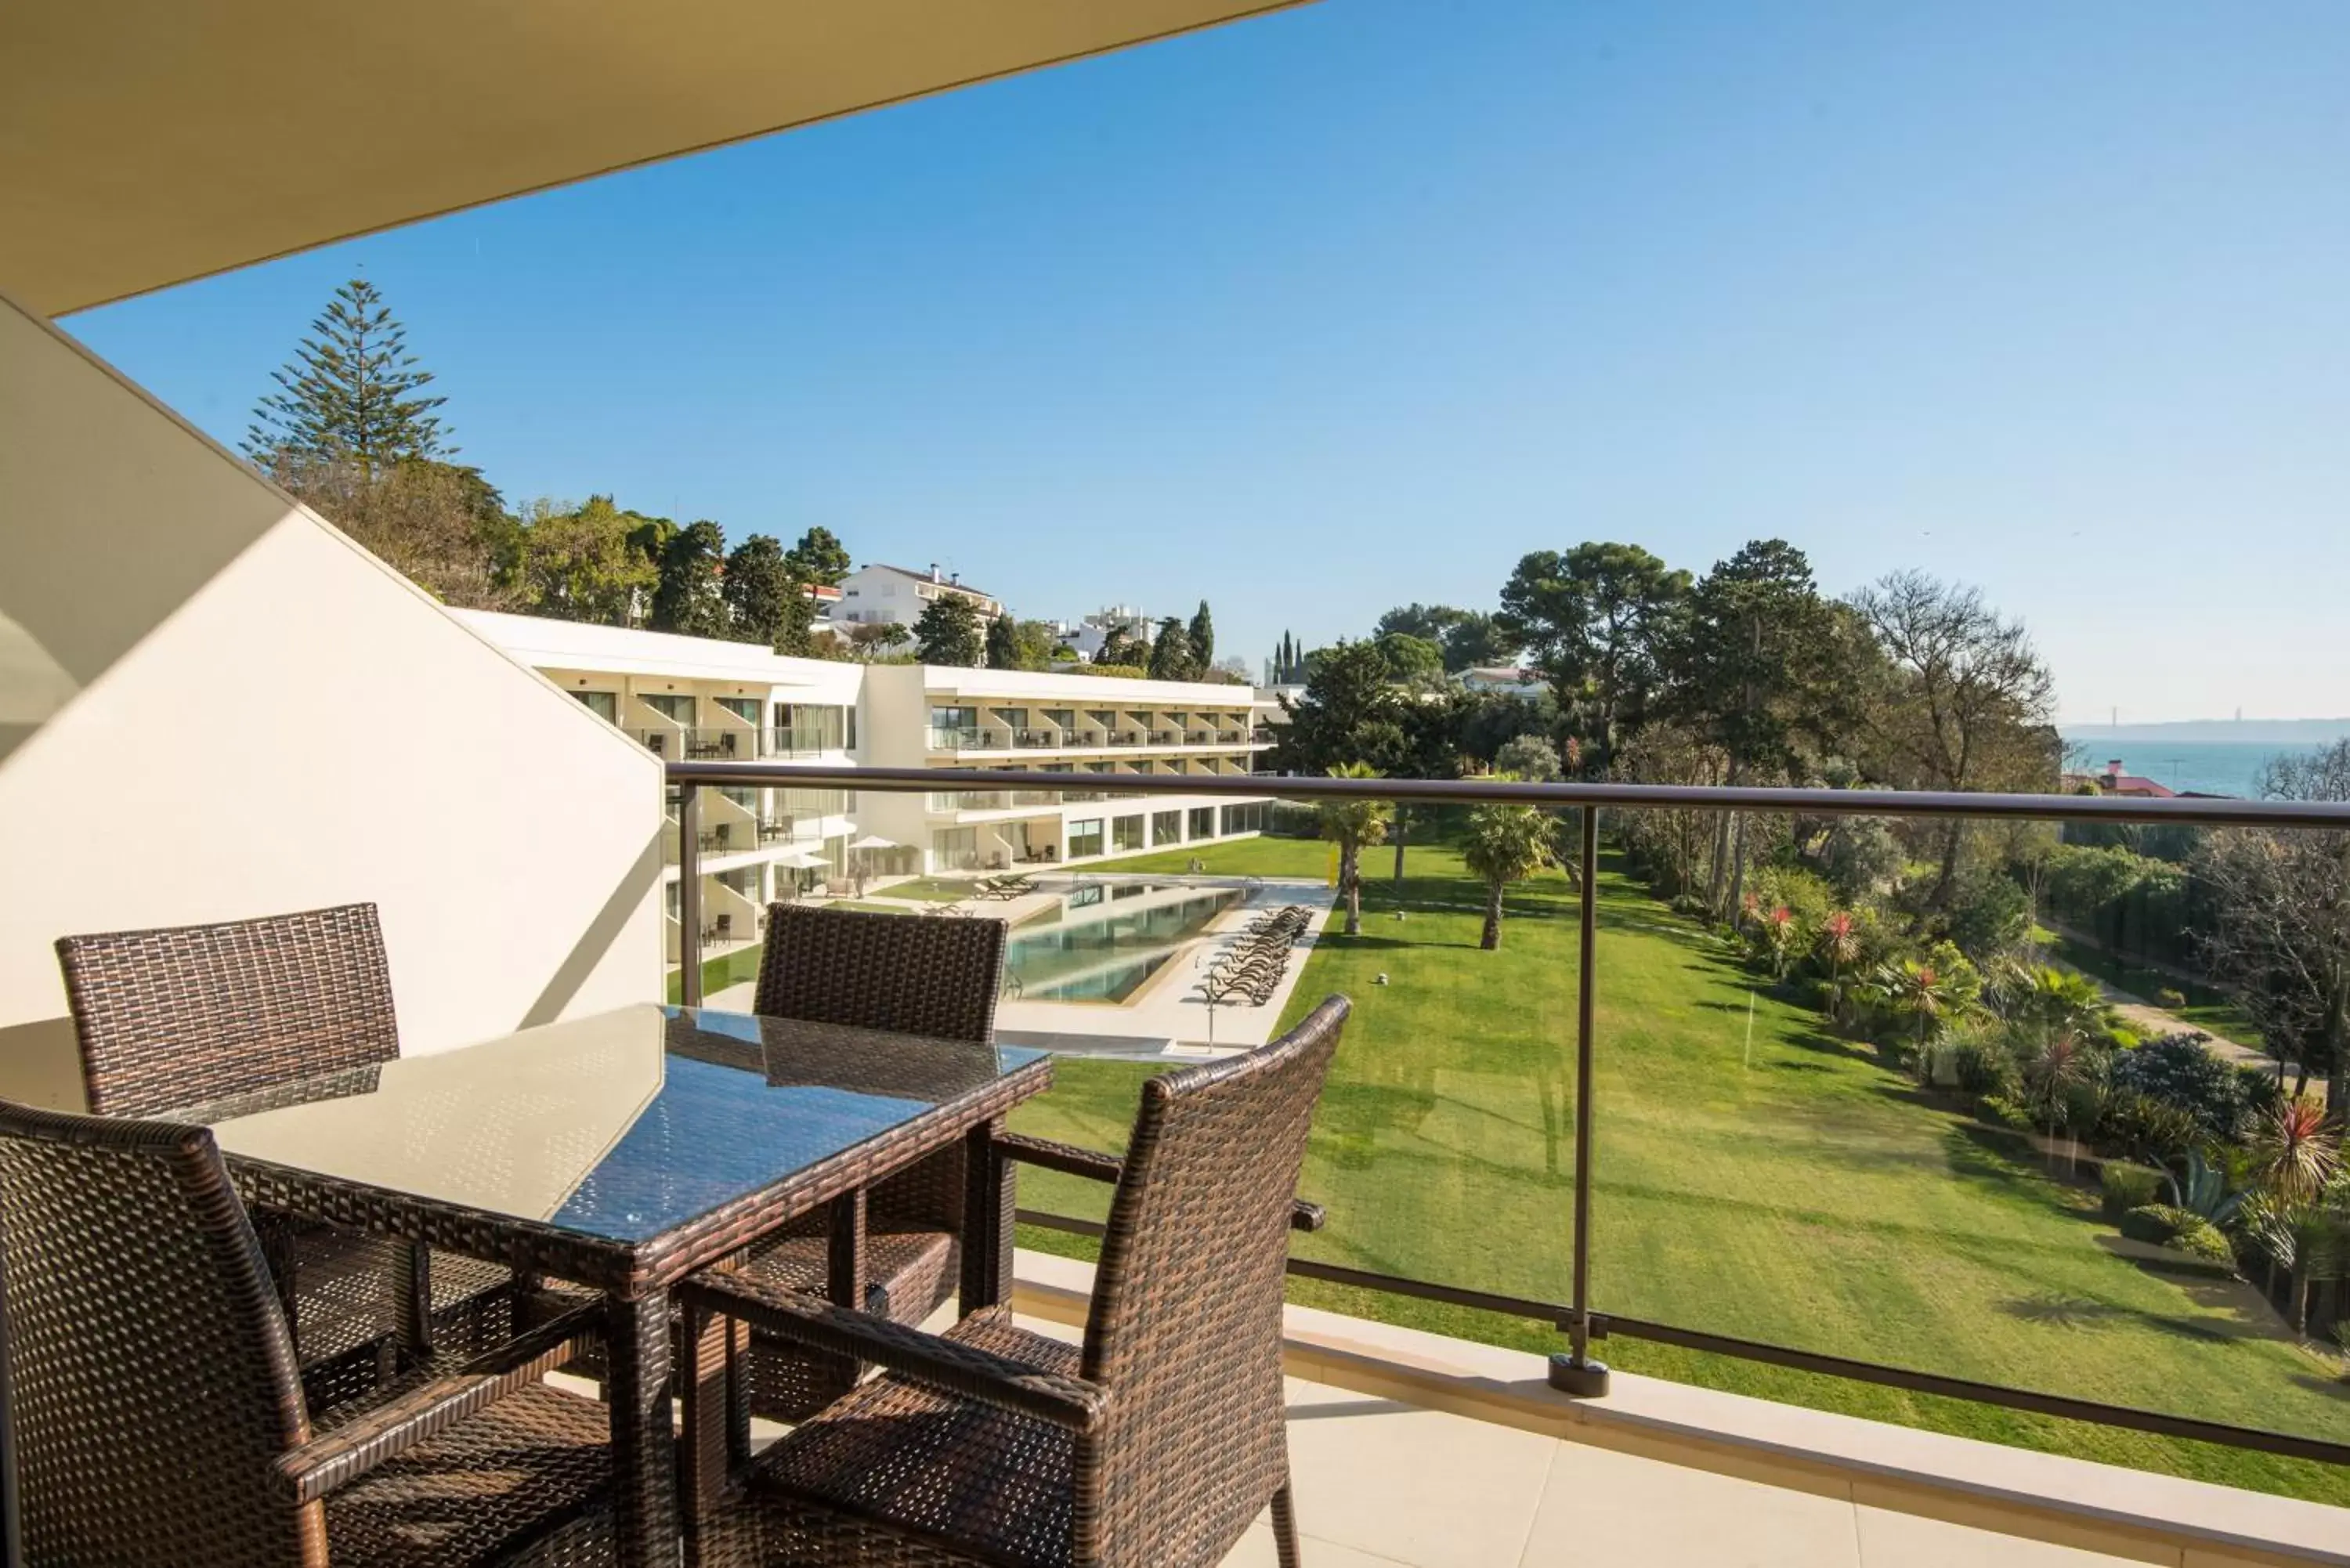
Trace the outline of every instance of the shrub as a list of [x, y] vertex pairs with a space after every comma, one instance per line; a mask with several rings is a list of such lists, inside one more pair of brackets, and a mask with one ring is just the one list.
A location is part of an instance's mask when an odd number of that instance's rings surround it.
[[2033, 921], [2030, 898], [2022, 887], [2001, 867], [1981, 866], [1963, 874], [1953, 888], [1948, 917], [1949, 939], [1971, 959], [1979, 961], [2013, 947], [2026, 936]]
[[1674, 895], [1668, 906], [1675, 913], [1710, 922], [1711, 911], [1705, 898], [1696, 893], [1685, 892]]
[[2203, 1134], [2191, 1115], [2178, 1107], [2125, 1088], [2109, 1096], [2097, 1127], [2098, 1137], [2141, 1158], [2175, 1159], [2187, 1152]]
[[2232, 1265], [2235, 1260], [2232, 1249], [2224, 1233], [2209, 1222], [2198, 1220], [2176, 1231], [2164, 1246], [2203, 1260]]
[[2188, 1000], [2184, 993], [2175, 988], [2164, 987], [2157, 990], [2155, 999], [2158, 1004], [2164, 1009], [2176, 1011], [2188, 1006]]
[[2118, 1090], [2138, 1094], [2187, 1112], [2208, 1137], [2231, 1138], [2245, 1107], [2237, 1068], [2209, 1051], [2206, 1035], [2182, 1032], [2148, 1041], [2118, 1054], [2112, 1068], [2113, 1082]]
[[2012, 1100], [2022, 1092], [2022, 1077], [2012, 1057], [1999, 1043], [1971, 1038], [1957, 1043], [1951, 1049], [1951, 1063], [1959, 1087], [1975, 1096]]
[[2240, 1064], [2236, 1068], [2239, 1096], [2247, 1120], [2272, 1114], [2288, 1097], [2286, 1086], [2279, 1082], [2274, 1071], [2269, 1067]]
[[2030, 1109], [2003, 1096], [1985, 1096], [1980, 1103], [1979, 1109], [1983, 1117], [1993, 1124], [2022, 1132], [2029, 1133], [2036, 1131], [2037, 1124]]
[[2101, 1170], [2102, 1209], [2107, 1220], [2117, 1222], [2128, 1212], [2155, 1203], [2163, 1190], [2163, 1174], [2150, 1168], [2120, 1161], [2106, 1161]]
[[2116, 1225], [2122, 1235], [2130, 1239], [2156, 1244], [2166, 1244], [2183, 1229], [2209, 1223], [2188, 1210], [2166, 1204], [2151, 1203], [2127, 1210], [2120, 1217]]

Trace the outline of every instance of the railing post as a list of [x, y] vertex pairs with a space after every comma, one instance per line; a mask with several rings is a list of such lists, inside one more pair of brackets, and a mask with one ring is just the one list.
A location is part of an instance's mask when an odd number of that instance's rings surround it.
[[1608, 1367], [1587, 1355], [1590, 1336], [1589, 1270], [1596, 909], [1596, 808], [1586, 805], [1581, 811], [1579, 869], [1581, 880], [1575, 1132], [1575, 1183], [1573, 1216], [1573, 1265], [1569, 1353], [1550, 1357], [1548, 1381], [1553, 1387], [1577, 1397], [1601, 1397], [1608, 1392]]
[[699, 865], [699, 824], [701, 816], [699, 785], [685, 781], [680, 786], [679, 847], [681, 1003], [696, 1008], [702, 1004], [702, 945], [701, 921], [702, 907]]

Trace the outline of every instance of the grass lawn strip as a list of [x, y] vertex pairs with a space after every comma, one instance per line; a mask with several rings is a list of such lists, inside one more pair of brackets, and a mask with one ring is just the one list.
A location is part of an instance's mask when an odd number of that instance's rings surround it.
[[[2246, 1286], [2120, 1254], [2087, 1189], [2049, 1171], [2022, 1141], [1932, 1102], [1863, 1045], [1827, 1035], [1818, 1015], [1763, 992], [1701, 931], [1611, 872], [1602, 876], [1598, 964], [1594, 1295], [1596, 1309], [1937, 1373], [2350, 1441], [2350, 1401], [2334, 1357], [2298, 1346]], [[1331, 1211], [1329, 1230], [1296, 1241], [1301, 1256], [1558, 1302], [1569, 1293], [1576, 899], [1558, 874], [1512, 889], [1501, 951], [1477, 950], [1482, 889], [1449, 847], [1411, 847], [1400, 885], [1387, 850], [1367, 857], [1363, 936], [1321, 938], [1284, 1023], [1334, 990], [1357, 1004], [1316, 1121], [1303, 1187]], [[2073, 1423], [1618, 1339], [1606, 1352], [1617, 1366], [1742, 1393], [2200, 1479], [2350, 1505], [2350, 1475], [2323, 1465]], [[1131, 1123], [1141, 1064], [1062, 1060], [1054, 1092], [1014, 1115], [1021, 1130], [1115, 1149]], [[1560, 1343], [1555, 1329], [1392, 1296], [1293, 1281], [1293, 1299], [1399, 1324], [1545, 1352]], [[1123, 871], [1181, 870], [1197, 853], [1212, 873], [1323, 877], [1327, 845], [1263, 838], [1119, 863]], [[1024, 1205], [1098, 1218], [1105, 1194], [1093, 1185], [1035, 1171], [1024, 1176]], [[1031, 1231], [1023, 1241], [1082, 1253], [1080, 1239]]]

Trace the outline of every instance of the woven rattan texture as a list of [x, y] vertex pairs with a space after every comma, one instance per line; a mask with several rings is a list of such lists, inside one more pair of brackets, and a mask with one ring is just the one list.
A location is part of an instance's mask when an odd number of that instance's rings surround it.
[[196, 1127], [38, 1112], [0, 1103], [0, 1269], [26, 1561], [92, 1568], [185, 1563], [203, 1568], [324, 1568], [328, 1563], [452, 1568], [491, 1562], [572, 1565], [611, 1561], [608, 1425], [603, 1407], [540, 1382], [575, 1344], [573, 1322], [546, 1322], [490, 1365], [460, 1355], [426, 1361], [310, 1421], [276, 1291], [209, 1131]]
[[0, 1290], [5, 1288], [11, 1417], [26, 1552], [32, 1563], [85, 1564], [181, 1563], [234, 1565], [305, 1562], [317, 1551], [317, 1511], [295, 1508], [269, 1484], [272, 1461], [308, 1434], [292, 1353], [256, 1239], [229, 1186], [209, 1134], [194, 1127], [52, 1115], [0, 1105]]
[[[1334, 996], [1279, 1041], [1239, 1057], [1149, 1081], [1115, 1196], [1077, 1372], [1108, 1394], [1103, 1424], [1081, 1437], [885, 1375], [774, 1445], [753, 1474], [774, 1562], [933, 1567], [986, 1563], [1030, 1568], [1211, 1568], [1271, 1503], [1285, 1561], [1295, 1561], [1282, 1401], [1281, 1312], [1291, 1208], [1312, 1115], [1349, 1008]], [[1048, 1371], [1070, 1371], [1068, 1354], [983, 1314], [957, 1330], [965, 1339]]]
[[[781, 1443], [761, 1476], [761, 1495], [782, 1500], [765, 1511], [774, 1562], [850, 1564], [1019, 1564], [1023, 1568], [1062, 1568], [1070, 1563], [1075, 1484], [1072, 1435], [1044, 1423], [886, 1376], [868, 1382]], [[1020, 1330], [1000, 1311], [987, 1311], [957, 1324], [947, 1337], [1066, 1376], [1079, 1368], [1076, 1348]], [[795, 1507], [796, 1497], [825, 1500], [831, 1506]]]
[[[382, 1064], [398, 1057], [397, 1020], [376, 906], [365, 903], [213, 925], [66, 937], [57, 944], [80, 1044], [88, 1108], [99, 1115], [138, 1116], [171, 1112], [206, 1121], [367, 1087]], [[294, 1331], [304, 1365], [324, 1364], [406, 1329], [408, 1244], [392, 1239], [360, 1237], [293, 1221], [265, 1220], [262, 1230], [295, 1308]], [[443, 1310], [504, 1282], [505, 1272], [460, 1256], [431, 1260], [432, 1306]]]
[[[1008, 930], [1002, 920], [931, 919], [771, 905], [754, 1009], [759, 1014], [983, 1043], [992, 1042]], [[938, 1152], [876, 1185], [868, 1199], [868, 1309], [902, 1323], [920, 1324], [954, 1293], [966, 1160], [960, 1147]], [[801, 1419], [841, 1390], [827, 1367], [766, 1338], [754, 1335], [751, 1383], [754, 1413], [775, 1419]], [[752, 1270], [820, 1295], [827, 1286], [822, 1231], [809, 1227], [754, 1254]]]
[[296, 914], [213, 925], [68, 937], [57, 943], [72, 1012], [81, 1039], [88, 1109], [99, 1115], [141, 1116], [260, 1090], [295, 1079], [384, 1063], [398, 1055], [397, 1024], [376, 907], [358, 904]]

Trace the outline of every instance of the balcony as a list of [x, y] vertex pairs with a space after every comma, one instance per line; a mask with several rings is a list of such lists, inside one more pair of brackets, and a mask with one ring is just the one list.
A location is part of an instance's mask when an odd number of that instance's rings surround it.
[[[1726, 923], [1690, 916], [1672, 856], [1708, 854], [1720, 821], [1704, 790], [1419, 783], [1400, 883], [1383, 846], [1363, 851], [1362, 935], [1323, 931], [1290, 995], [1342, 992], [1362, 1000], [1310, 1146], [1303, 1190], [1330, 1210], [1327, 1231], [1294, 1240], [1292, 1301], [1397, 1330], [1486, 1342], [1449, 1355], [1565, 1353], [1571, 1374], [1604, 1356], [1617, 1376], [1692, 1379], [1655, 1397], [1737, 1397], [1703, 1414], [1715, 1427], [1762, 1413], [1804, 1429], [1881, 1414], [1907, 1425], [1863, 1428], [1852, 1454], [1903, 1452], [1970, 1477], [1956, 1490], [2016, 1488], [2035, 1473], [2106, 1476], [2184, 1501], [2181, 1528], [2271, 1506], [2252, 1490], [2282, 1490], [2348, 1550], [2350, 1521], [2318, 1505], [2350, 1501], [2350, 1366], [2330, 1347], [2331, 1324], [2350, 1318], [2350, 1288], [2303, 1280], [2241, 1231], [2215, 1257], [2144, 1240], [2121, 1223], [2134, 1158], [2095, 1109], [2029, 1112], [1982, 1084], [2037, 1050], [2038, 1014], [2010, 993], [1961, 1003], [1962, 1027], [1898, 999], [1904, 974], [1975, 972], [1969, 960], [1926, 946], [1840, 972], [1822, 934], [1774, 948], [1783, 920], [1829, 928], [1793, 862], [1746, 867], [1752, 908]], [[2350, 807], [2232, 802], [1762, 791], [1719, 797], [1755, 814], [1879, 822], [1925, 835], [1973, 808], [1988, 846], [2021, 841], [1990, 827], [2033, 815], [2085, 829], [2114, 819], [2282, 835], [2350, 821]], [[1206, 844], [1169, 843], [1138, 872], [1201, 875], [1269, 900], [1326, 891], [1334, 850], [1317, 838], [1227, 838], [1263, 821], [1219, 805]], [[1550, 810], [1553, 866], [1505, 887], [1498, 926], [1482, 934], [1487, 892], [1419, 810], [1429, 798]], [[1040, 1137], [1114, 1147], [1149, 1064], [1078, 1061], [1017, 1119]], [[1206, 995], [1204, 957], [1178, 947], [1160, 993], [1177, 1059], [1265, 1039], [1282, 1008]], [[1089, 775], [1063, 800], [1114, 794], [1171, 815], [1206, 791], [1350, 800], [1390, 785], [1224, 774]], [[1082, 1232], [1102, 1211], [1044, 1172], [1021, 1189], [1032, 1223]], [[2094, 1052], [2107, 1075], [2162, 1026], [2140, 1021]], [[1844, 1538], [1885, 1526], [1847, 1475]], [[1056, 794], [1035, 775], [977, 774], [971, 788]], [[2090, 992], [2095, 1040], [2119, 1026]], [[1871, 904], [1878, 941], [1907, 941]], [[2044, 1451], [2028, 1456], [1980, 1445], [1990, 1437]], [[1863, 994], [1855, 977], [1882, 973], [1888, 988]], [[1534, 1417], [1514, 1407], [1490, 1419], [1519, 1428]], [[2138, 1094], [2125, 1073], [2097, 1096]]]
[[[1573, 1401], [1547, 1386], [1542, 1357], [1295, 1305], [1284, 1314], [1288, 1445], [1305, 1562], [1317, 1568], [1721, 1568], [1724, 1563], [1781, 1568], [2115, 1568], [2157, 1563], [2202, 1568], [2338, 1560], [2345, 1521], [2336, 1509], [2049, 1457], [1621, 1374], [1607, 1399]], [[1027, 1328], [1074, 1343], [1081, 1336], [1090, 1265], [1024, 1249], [1016, 1255], [1014, 1306]], [[1274, 1568], [1273, 1541], [1262, 1520], [1225, 1560], [1225, 1568]]]

